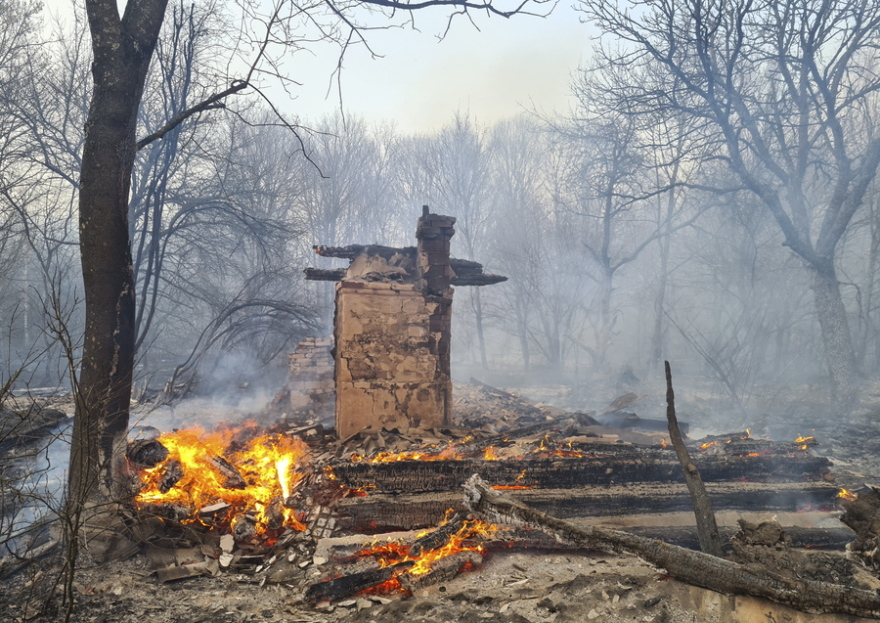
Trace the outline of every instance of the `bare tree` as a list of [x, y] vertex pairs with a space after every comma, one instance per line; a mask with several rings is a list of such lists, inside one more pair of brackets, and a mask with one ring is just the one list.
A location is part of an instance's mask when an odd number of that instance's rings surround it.
[[877, 43], [880, 38], [880, 4], [814, 0], [706, 2], [697, 0], [675, 3], [652, 1], [629, 13], [615, 3], [581, 0], [580, 8], [622, 46], [600, 50], [605, 63], [624, 63], [647, 70], [638, 74], [654, 78], [621, 86], [621, 96], [648, 111], [670, 106], [702, 121], [705, 138], [719, 148], [718, 155], [773, 216], [788, 248], [799, 257], [810, 274], [834, 394], [844, 409], [854, 400], [855, 357], [835, 266], [836, 249], [880, 164], [880, 141], [865, 123], [863, 102], [880, 87], [880, 77], [871, 69], [877, 62]]
[[79, 194], [80, 242], [86, 311], [84, 348], [71, 455], [70, 486], [72, 505], [81, 505], [94, 500], [112, 500], [122, 493], [118, 476], [123, 471], [122, 458], [126, 438], [136, 336], [136, 306], [128, 205], [136, 149], [162, 137], [190, 117], [221, 105], [226, 97], [249, 86], [256, 87], [268, 76], [283, 76], [278, 53], [309, 40], [296, 30], [313, 25], [319, 36], [332, 38], [345, 49], [351, 41], [362, 39], [367, 16], [357, 10], [389, 11], [384, 17], [439, 5], [464, 14], [479, 9], [507, 17], [523, 11], [525, 5], [517, 4], [507, 11], [489, 3], [464, 1], [415, 3], [380, 0], [302, 6], [288, 0], [279, 0], [271, 5], [268, 16], [258, 16], [256, 5], [243, 5], [243, 22], [258, 25], [252, 33], [243, 33], [240, 43], [255, 51], [245, 74], [219, 88], [213, 95], [176, 115], [167, 124], [140, 141], [136, 139], [137, 120], [149, 68], [165, 17], [167, 0], [129, 0], [121, 16], [115, 0], [86, 0], [85, 6], [91, 32], [93, 89], [85, 132]]

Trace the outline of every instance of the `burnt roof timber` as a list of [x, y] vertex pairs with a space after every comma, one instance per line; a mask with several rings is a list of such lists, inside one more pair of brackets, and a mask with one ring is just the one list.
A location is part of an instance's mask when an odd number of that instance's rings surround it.
[[395, 255], [400, 254], [407, 255], [417, 253], [416, 247], [390, 247], [379, 245], [363, 245], [355, 244], [351, 245], [337, 247], [321, 246], [314, 246], [315, 254], [325, 257], [333, 257], [347, 259], [353, 259], [360, 254], [374, 255], [389, 259]]
[[489, 274], [481, 274], [457, 276], [451, 280], [451, 285], [456, 286], [480, 286], [491, 285], [509, 280], [504, 276]]
[[346, 269], [342, 268], [338, 269], [324, 269], [307, 267], [304, 271], [306, 280], [319, 281], [329, 281], [333, 282], [340, 281], [344, 276]]

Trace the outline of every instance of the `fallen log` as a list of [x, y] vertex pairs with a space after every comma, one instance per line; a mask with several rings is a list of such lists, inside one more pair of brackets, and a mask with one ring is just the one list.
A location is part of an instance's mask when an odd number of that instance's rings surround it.
[[838, 613], [880, 619], [880, 596], [877, 592], [823, 582], [802, 580], [761, 569], [732, 562], [724, 559], [621, 531], [597, 527], [580, 527], [532, 509], [506, 495], [494, 490], [475, 473], [465, 485], [465, 499], [471, 511], [488, 521], [501, 524], [525, 526], [542, 529], [560, 540], [593, 550], [616, 553], [623, 552], [633, 554], [662, 569], [674, 579], [722, 593], [762, 597], [809, 613]]

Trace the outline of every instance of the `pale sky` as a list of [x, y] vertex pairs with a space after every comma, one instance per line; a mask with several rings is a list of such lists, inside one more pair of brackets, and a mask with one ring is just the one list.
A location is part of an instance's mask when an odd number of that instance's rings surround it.
[[[385, 57], [374, 60], [361, 49], [347, 55], [343, 75], [343, 97], [346, 112], [362, 116], [371, 121], [394, 121], [402, 132], [429, 131], [446, 124], [456, 111], [468, 111], [481, 123], [487, 124], [532, 109], [547, 112], [568, 110], [569, 106], [569, 84], [572, 74], [589, 55], [591, 29], [579, 20], [580, 15], [567, 4], [560, 4], [548, 18], [520, 16], [509, 19], [481, 16], [479, 32], [466, 20], [457, 20], [444, 40], [438, 41], [435, 35], [444, 29], [440, 11], [432, 15], [423, 12], [416, 15], [421, 32], [402, 30], [373, 32], [370, 39], [373, 50]], [[289, 110], [307, 119], [315, 119], [338, 109], [338, 94], [333, 92], [327, 97], [328, 80], [335, 58], [313, 58], [311, 74]]]
[[[345, 57], [342, 84], [345, 111], [373, 122], [391, 121], [403, 132], [429, 132], [447, 124], [456, 111], [468, 112], [483, 125], [532, 109], [547, 113], [569, 110], [571, 74], [587, 59], [595, 30], [580, 22], [581, 15], [571, 7], [572, 0], [564, 0], [545, 18], [523, 15], [507, 19], [474, 11], [473, 17], [480, 31], [465, 19], [456, 18], [442, 42], [436, 36], [445, 30], [447, 10], [441, 7], [417, 11], [415, 17], [419, 32], [408, 28], [373, 31], [367, 34], [371, 46], [382, 58], [373, 59], [364, 49], [351, 49]], [[274, 103], [285, 112], [312, 122], [339, 109], [338, 91], [328, 89], [339, 54], [331, 48], [312, 45], [291, 58], [284, 71], [301, 83], [292, 102], [283, 92], [270, 89]], [[70, 0], [45, 0], [51, 12], [65, 17], [74, 8]], [[126, 0], [118, 0], [121, 12]]]

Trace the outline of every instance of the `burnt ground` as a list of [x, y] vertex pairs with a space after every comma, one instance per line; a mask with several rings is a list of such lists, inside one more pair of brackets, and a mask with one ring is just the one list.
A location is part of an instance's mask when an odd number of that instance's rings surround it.
[[[808, 615], [761, 600], [726, 596], [673, 581], [635, 557], [534, 552], [511, 552], [494, 555], [475, 571], [464, 573], [448, 582], [418, 591], [415, 596], [364, 597], [317, 610], [301, 604], [293, 591], [277, 584], [260, 587], [251, 577], [228, 575], [215, 578], [200, 577], [161, 585], [150, 576], [143, 558], [82, 570], [75, 580], [75, 608], [71, 621], [78, 623], [200, 623], [380, 621], [406, 620], [412, 623], [470, 622], [494, 621], [508, 623], [559, 622], [725, 623], [735, 621], [746, 623], [811, 621], [817, 623], [856, 621], [861, 619], [829, 615]], [[57, 598], [44, 605], [44, 591], [52, 578], [51, 570], [31, 571], [18, 577], [11, 587], [8, 583], [0, 600], [0, 621], [61, 621], [65, 612]]]
[[[671, 581], [660, 571], [634, 557], [575, 553], [510, 551], [492, 555], [477, 569], [442, 584], [417, 591], [415, 595], [367, 596], [316, 610], [301, 603], [299, 591], [280, 585], [263, 585], [252, 576], [229, 574], [160, 583], [150, 571], [148, 560], [142, 554], [125, 561], [96, 566], [83, 565], [74, 581], [74, 606], [70, 620], [79, 623], [177, 623], [274, 621], [303, 622], [408, 620], [413, 622], [472, 621], [536, 622], [541, 621], [621, 621], [714, 623], [723, 621], [774, 622], [814, 621], [820, 623], [861, 620], [851, 617], [805, 614], [761, 600], [726, 596]], [[880, 385], [865, 388], [860, 408], [844, 422], [837, 420], [820, 391], [807, 388], [789, 392], [787, 401], [778, 391], [766, 396], [756, 395], [748, 414], [726, 408], [712, 392], [677, 390], [680, 415], [692, 425], [691, 437], [750, 428], [753, 435], [785, 440], [801, 435], [815, 435], [821, 444], [813, 450], [832, 459], [838, 484], [850, 488], [880, 480]], [[49, 556], [0, 581], [0, 621], [63, 621], [59, 564]], [[661, 392], [646, 393], [647, 397], [630, 409], [645, 417], [662, 417], [664, 402]], [[839, 553], [810, 574], [846, 575]], [[534, 395], [550, 404], [557, 400], [568, 409], [564, 390], [551, 389]], [[781, 559], [790, 563], [791, 556], [768, 552], [754, 560]]]

